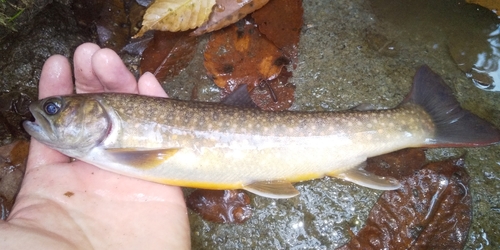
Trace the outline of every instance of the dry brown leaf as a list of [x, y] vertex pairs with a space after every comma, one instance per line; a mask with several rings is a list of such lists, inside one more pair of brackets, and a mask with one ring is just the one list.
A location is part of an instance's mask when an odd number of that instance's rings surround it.
[[0, 219], [5, 221], [11, 210], [22, 181], [26, 167], [26, 162], [29, 150], [29, 142], [25, 140], [20, 140], [4, 146], [0, 147]]
[[133, 38], [142, 36], [147, 30], [156, 30], [176, 32], [177, 31], [184, 31], [198, 27], [206, 21], [212, 11], [212, 8], [215, 4], [215, 0], [156, 0], [146, 11], [143, 21], [141, 30]]
[[295, 68], [298, 61], [298, 46], [301, 28], [303, 24], [303, 15], [302, 0], [272, 0], [265, 6], [252, 14], [252, 16], [259, 28], [259, 31], [263, 34], [280, 49], [283, 51], [285, 56], [289, 58]]
[[205, 58], [205, 67], [217, 86], [225, 89], [226, 94], [231, 92], [236, 89], [239, 85], [247, 84], [250, 90], [259, 85], [262, 81], [273, 80], [278, 76], [287, 60], [274, 44], [261, 35], [254, 23], [245, 19], [225, 29], [213, 33], [208, 44], [204, 54]]
[[248, 14], [253, 12], [258, 9], [264, 6], [270, 0], [216, 0], [217, 4], [210, 16], [207, 22], [206, 22], [197, 29], [191, 33], [194, 35], [199, 35], [221, 29], [242, 19]]
[[367, 163], [364, 169], [369, 172], [379, 176], [390, 177], [394, 178], [398, 180], [402, 180], [413, 174], [416, 171], [420, 170], [426, 163], [426, 158], [424, 149], [420, 148], [409, 148], [370, 158], [368, 158]]
[[352, 237], [350, 242], [338, 249], [342, 250], [355, 249], [464, 249], [471, 221], [471, 208], [472, 200], [468, 185], [470, 179], [463, 165], [463, 159], [431, 163], [410, 176], [401, 179], [401, 189], [384, 192], [370, 212], [365, 227], [361, 229], [357, 235]]
[[182, 32], [177, 32], [155, 31], [154, 38], [149, 43], [143, 53], [140, 68], [141, 74], [148, 71], [154, 74], [159, 81], [161, 81], [165, 78], [170, 76], [171, 77], [176, 75], [189, 64], [193, 57], [196, 49], [197, 42], [197, 38], [189, 35], [190, 31]]

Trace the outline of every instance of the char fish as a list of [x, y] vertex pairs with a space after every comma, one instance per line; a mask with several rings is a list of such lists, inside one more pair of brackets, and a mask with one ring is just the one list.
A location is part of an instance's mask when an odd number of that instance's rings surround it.
[[415, 76], [411, 92], [402, 103], [393, 109], [364, 111], [324, 112], [268, 112], [253, 108], [242, 108], [215, 103], [195, 102], [117, 93], [82, 94], [50, 97], [33, 103], [29, 109], [37, 120], [24, 122], [25, 129], [32, 137], [64, 154], [113, 172], [150, 181], [172, 185], [210, 189], [244, 189], [262, 196], [274, 198], [290, 198], [299, 193], [290, 183], [319, 178], [326, 175], [344, 179], [367, 187], [384, 190], [398, 189], [400, 185], [396, 180], [374, 175], [363, 170], [363, 164], [367, 158], [409, 147], [460, 147], [483, 146], [500, 142], [500, 131], [488, 122], [461, 108], [451, 90], [439, 76], [426, 66], [421, 66]]

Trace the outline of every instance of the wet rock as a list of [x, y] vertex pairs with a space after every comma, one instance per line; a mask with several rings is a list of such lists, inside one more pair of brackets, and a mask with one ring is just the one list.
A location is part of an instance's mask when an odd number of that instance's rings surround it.
[[42, 67], [47, 58], [55, 54], [61, 54], [70, 57], [77, 46], [90, 39], [86, 38], [86, 33], [78, 28], [69, 7], [59, 3], [55, 2], [48, 5], [33, 19], [31, 24], [27, 25], [17, 33], [5, 37], [0, 43], [0, 146], [9, 143], [18, 138], [27, 138], [26, 134], [21, 127], [21, 121], [29, 118], [27, 107], [31, 101], [37, 96], [37, 87]]
[[50, 0], [30, 0], [18, 1], [8, 0], [6, 1], [1, 1], [0, 6], [0, 41], [5, 38], [6, 38], [8, 34], [14, 33], [21, 30], [27, 26], [31, 24], [31, 20], [48, 4], [52, 1]]

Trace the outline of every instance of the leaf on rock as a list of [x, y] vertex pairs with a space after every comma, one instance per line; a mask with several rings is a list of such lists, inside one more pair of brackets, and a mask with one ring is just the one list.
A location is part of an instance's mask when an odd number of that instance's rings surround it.
[[13, 206], [17, 194], [21, 185], [26, 167], [26, 162], [29, 150], [29, 142], [25, 140], [19, 140], [7, 145], [0, 147], [0, 220], [6, 220]]
[[192, 32], [193, 35], [199, 35], [221, 29], [230, 25], [244, 18], [247, 14], [251, 13], [265, 5], [269, 0], [216, 0], [216, 6], [210, 15], [209, 19], [202, 25], [199, 28]]
[[96, 27], [99, 44], [102, 47], [110, 48], [117, 52], [121, 50], [128, 42], [130, 38], [131, 34], [130, 27], [127, 10], [126, 1], [116, 0], [110, 1], [105, 1], [102, 9], [101, 9], [99, 17], [96, 21]]
[[365, 227], [361, 229], [357, 236], [353, 236], [350, 242], [338, 249], [464, 249], [471, 221], [471, 196], [468, 185], [469, 177], [463, 165], [463, 159], [431, 163], [411, 176], [401, 181], [402, 187], [397, 190], [384, 192], [370, 213]]
[[274, 111], [278, 111], [287, 110], [293, 104], [294, 98], [295, 87], [292, 83], [288, 83], [288, 79], [292, 76], [292, 72], [288, 72], [286, 68], [283, 68], [279, 76], [272, 80], [268, 81], [264, 81], [258, 86], [254, 88], [250, 96], [255, 104], [260, 108], [264, 110]]
[[75, 0], [73, 3], [73, 10], [79, 25], [83, 26], [90, 29], [95, 27], [98, 40], [101, 47], [106, 47], [118, 52], [122, 50], [130, 40], [131, 35], [137, 32], [137, 23], [142, 16], [145, 8], [141, 6], [134, 0], [113, 0], [109, 1], [97, 0]]
[[236, 89], [240, 85], [247, 84], [250, 91], [262, 82], [275, 79], [280, 73], [284, 65], [288, 61], [282, 55], [278, 48], [267, 39], [261, 35], [254, 23], [244, 18], [237, 23], [222, 30], [213, 33], [210, 39], [204, 54], [205, 60], [204, 64], [209, 74], [217, 85], [225, 90], [224, 96]]
[[390, 177], [394, 178], [398, 180], [402, 180], [412, 175], [419, 170], [424, 166], [426, 162], [426, 158], [424, 150], [420, 148], [407, 148], [409, 149], [404, 149], [390, 153], [370, 158], [367, 161], [367, 163], [364, 169], [374, 174], [379, 176]]
[[147, 9], [143, 18], [142, 29], [133, 37], [139, 37], [149, 30], [156, 30], [176, 32], [177, 31], [184, 31], [198, 27], [206, 21], [212, 11], [212, 8], [215, 4], [215, 0], [157, 0]]
[[246, 193], [240, 190], [207, 190], [199, 189], [192, 192], [187, 198], [187, 206], [192, 210], [200, 215], [205, 220], [220, 223], [242, 223], [249, 219], [251, 215], [250, 198]]
[[189, 35], [189, 31], [172, 33], [174, 32], [155, 31], [154, 37], [150, 42], [145, 50], [144, 50], [140, 66], [140, 70], [141, 74], [145, 72], [150, 72], [154, 74], [159, 81], [163, 80], [167, 77], [171, 77], [176, 75], [189, 64], [193, 57], [197, 46], [197, 38]]
[[285, 56], [289, 58], [295, 67], [297, 62], [298, 50], [298, 46], [301, 28], [303, 24], [303, 15], [302, 0], [272, 0], [262, 8], [252, 14], [252, 16], [259, 28], [259, 31], [263, 34], [280, 49], [283, 50]]

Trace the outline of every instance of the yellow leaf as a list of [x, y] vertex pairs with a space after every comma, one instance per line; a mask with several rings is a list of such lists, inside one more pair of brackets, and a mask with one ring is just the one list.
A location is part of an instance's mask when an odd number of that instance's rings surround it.
[[216, 0], [217, 6], [211, 14], [208, 20], [191, 34], [195, 35], [199, 35], [221, 29], [231, 24], [235, 23], [246, 16], [246, 15], [255, 11], [259, 9], [265, 5], [270, 0]]
[[155, 0], [153, 4], [147, 9], [143, 19], [142, 28], [134, 37], [134, 38], [142, 36], [146, 31], [151, 30], [171, 31], [172, 32], [189, 30], [197, 27], [204, 23], [208, 18], [215, 4], [215, 0]]

